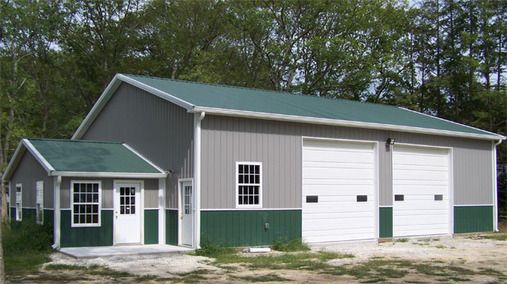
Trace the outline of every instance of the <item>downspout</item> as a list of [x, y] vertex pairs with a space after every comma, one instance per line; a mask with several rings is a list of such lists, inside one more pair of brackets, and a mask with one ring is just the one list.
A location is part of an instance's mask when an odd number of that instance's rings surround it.
[[201, 196], [201, 122], [205, 116], [205, 112], [194, 113], [194, 189], [195, 219], [195, 227], [194, 234], [195, 246], [198, 250], [200, 247], [200, 239], [201, 201], [200, 194]]
[[53, 232], [54, 244], [52, 245], [53, 249], [60, 249], [61, 223], [60, 198], [60, 188], [62, 180], [62, 176], [56, 176], [54, 180], [54, 190], [53, 194], [54, 198], [54, 215]]
[[493, 141], [492, 158], [492, 173], [493, 181], [492, 179], [493, 185], [493, 222], [494, 227], [493, 228], [495, 232], [499, 232], [498, 225], [498, 205], [497, 196], [498, 192], [497, 185], [497, 153], [496, 149], [498, 145], [502, 143], [501, 139], [496, 142]]

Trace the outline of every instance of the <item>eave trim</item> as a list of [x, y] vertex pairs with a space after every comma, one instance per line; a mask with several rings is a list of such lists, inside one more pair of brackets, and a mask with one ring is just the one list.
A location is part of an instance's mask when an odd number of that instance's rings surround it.
[[273, 120], [304, 123], [330, 125], [348, 127], [352, 127], [383, 130], [437, 135], [456, 137], [471, 138], [489, 140], [505, 140], [506, 137], [496, 134], [478, 134], [455, 131], [435, 129], [420, 127], [407, 126], [387, 124], [380, 123], [364, 122], [334, 119], [321, 118], [269, 113], [258, 112], [205, 107], [195, 107], [191, 112], [197, 113], [200, 112], [206, 112], [210, 114], [250, 118]]
[[48, 175], [52, 176], [73, 177], [82, 177], [105, 178], [158, 178], [166, 178], [168, 173], [136, 173], [114, 172], [86, 172], [64, 171], [53, 171]]

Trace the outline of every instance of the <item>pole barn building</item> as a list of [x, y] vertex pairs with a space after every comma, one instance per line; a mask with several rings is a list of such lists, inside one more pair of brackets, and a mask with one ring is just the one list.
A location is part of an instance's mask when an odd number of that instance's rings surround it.
[[206, 240], [234, 246], [272, 245], [273, 241], [300, 238], [309, 243], [316, 243], [430, 236], [451, 236], [455, 234], [497, 230], [496, 147], [506, 137], [479, 129], [398, 107], [277, 92], [130, 75], [118, 74], [113, 79], [70, 140], [22, 139], [3, 177], [10, 189], [10, 215], [13, 223], [33, 214], [37, 222], [54, 226], [54, 247], [108, 246], [124, 244], [166, 244], [196, 247]]

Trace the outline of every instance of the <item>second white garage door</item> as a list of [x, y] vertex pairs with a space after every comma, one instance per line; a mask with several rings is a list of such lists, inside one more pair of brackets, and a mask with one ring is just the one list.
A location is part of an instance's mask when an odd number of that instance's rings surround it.
[[450, 188], [449, 153], [448, 149], [403, 146], [394, 146], [393, 157], [393, 191], [394, 195], [393, 208], [393, 237], [435, 235], [443, 235], [450, 234]]
[[343, 142], [324, 140], [316, 140], [304, 139], [302, 157], [303, 163], [302, 233], [303, 239], [307, 243], [344, 241], [352, 240], [375, 239], [376, 233], [375, 211], [376, 206], [375, 199], [376, 177], [375, 160], [375, 148], [373, 143]]

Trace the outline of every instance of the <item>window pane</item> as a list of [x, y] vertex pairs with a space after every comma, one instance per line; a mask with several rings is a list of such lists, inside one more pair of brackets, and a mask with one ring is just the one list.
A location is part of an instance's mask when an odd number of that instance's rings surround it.
[[79, 192], [79, 184], [75, 183], [74, 186], [74, 192]]
[[74, 215], [74, 223], [77, 224], [79, 223], [79, 215]]
[[79, 209], [79, 205], [74, 205], [74, 212], [75, 214], [80, 212]]
[[99, 187], [98, 183], [94, 183], [93, 186], [93, 192], [98, 193], [98, 185]]
[[94, 214], [93, 217], [93, 223], [98, 223], [98, 214]]
[[93, 185], [91, 184], [86, 184], [86, 189], [87, 187], [86, 192], [92, 192], [92, 189]]

